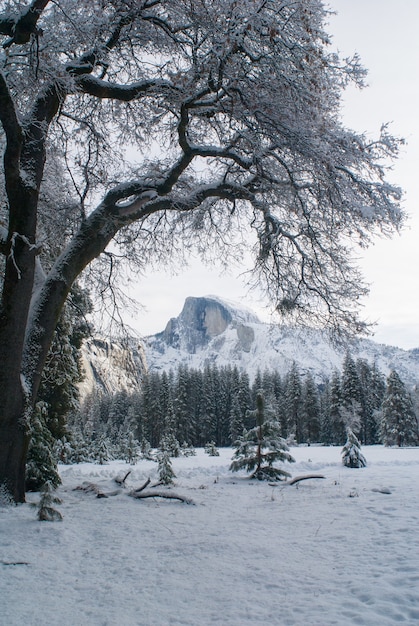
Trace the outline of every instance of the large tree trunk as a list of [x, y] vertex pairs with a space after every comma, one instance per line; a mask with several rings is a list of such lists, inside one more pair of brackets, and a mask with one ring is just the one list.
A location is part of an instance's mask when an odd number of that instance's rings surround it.
[[23, 502], [25, 497], [25, 467], [28, 444], [30, 398], [29, 393], [30, 387], [22, 375], [22, 356], [24, 348], [26, 327], [32, 292], [34, 269], [34, 252], [25, 240], [16, 237], [7, 261], [0, 316], [0, 344], [3, 350], [0, 356], [0, 485], [7, 490], [16, 502]]
[[26, 373], [38, 365], [23, 362], [30, 352], [26, 348], [28, 324], [34, 291], [35, 264], [38, 251], [36, 241], [38, 201], [45, 161], [45, 143], [47, 127], [58, 107], [57, 86], [42, 93], [34, 105], [31, 118], [22, 125], [3, 77], [0, 83], [1, 120], [6, 133], [7, 144], [4, 156], [5, 185], [9, 207], [8, 236], [2, 247], [6, 257], [6, 262], [0, 308], [0, 342], [3, 352], [0, 356], [0, 487], [6, 490], [16, 502], [25, 502], [25, 470], [29, 439], [30, 418], [35, 399], [32, 393], [33, 381]]
[[[7, 412], [2, 411], [2, 417], [0, 423], [0, 487], [5, 491], [4, 495], [8, 495], [17, 503], [25, 501], [25, 475], [26, 461], [29, 442], [29, 438], [28, 429], [24, 419], [25, 411], [24, 401], [22, 392], [19, 393], [18, 385], [14, 385], [11, 389], [10, 396], [13, 396], [13, 402], [10, 402], [11, 406], [7, 408]], [[14, 394], [17, 390], [18, 397]]]
[[[1, 318], [0, 343], [8, 348], [0, 362], [0, 482], [16, 502], [25, 502], [25, 469], [29, 438], [30, 417], [35, 404], [44, 365], [62, 307], [75, 280], [87, 264], [103, 251], [121, 224], [118, 219], [112, 219], [103, 204], [82, 225], [71, 246], [58, 259], [41, 288], [33, 294], [34, 258], [30, 260], [31, 268], [26, 281], [22, 272], [10, 291], [10, 298], [3, 292], [3, 302], [9, 301], [9, 305], [3, 309]], [[20, 292], [20, 298], [13, 297]]]

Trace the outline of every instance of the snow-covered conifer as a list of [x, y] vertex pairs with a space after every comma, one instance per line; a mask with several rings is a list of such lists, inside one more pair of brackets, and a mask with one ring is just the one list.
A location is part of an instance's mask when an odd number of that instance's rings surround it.
[[55, 486], [48, 480], [42, 487], [41, 492], [41, 497], [38, 506], [38, 512], [37, 516], [40, 521], [62, 521], [62, 514], [52, 505], [61, 504], [61, 499], [54, 495]]
[[194, 447], [190, 445], [186, 442], [183, 442], [181, 446], [181, 455], [185, 457], [196, 456], [196, 451]]
[[165, 450], [161, 450], [157, 456], [158, 466], [159, 482], [165, 485], [170, 485], [174, 483], [174, 478], [176, 478], [176, 475], [173, 470], [170, 458], [170, 454]]
[[349, 426], [347, 429], [347, 440], [342, 450], [342, 462], [346, 467], [355, 468], [361, 468], [366, 466], [366, 460], [364, 456], [361, 451], [361, 445], [355, 434], [353, 432]]
[[256, 410], [250, 413], [256, 421], [256, 425], [249, 430], [245, 430], [236, 443], [236, 448], [230, 468], [231, 471], [238, 471], [244, 469], [248, 472], [252, 472], [250, 477], [262, 480], [278, 480], [291, 475], [282, 468], [273, 466], [274, 462], [294, 462], [295, 460], [289, 453], [289, 449], [285, 441], [281, 436], [281, 429], [279, 424], [274, 418], [267, 419], [263, 392], [259, 391], [256, 396]]
[[122, 454], [125, 461], [130, 464], [133, 465], [138, 461], [139, 457], [139, 444], [134, 435], [130, 430], [124, 439], [122, 449]]
[[57, 470], [57, 459], [54, 453], [54, 439], [46, 424], [48, 411], [48, 405], [41, 400], [37, 405], [34, 412], [31, 424], [31, 437], [26, 476], [26, 489], [29, 491], [39, 491], [43, 484], [49, 483], [55, 488], [62, 482]]
[[113, 458], [111, 441], [110, 443], [109, 439], [105, 435], [101, 435], [98, 440], [92, 442], [91, 449], [93, 456], [95, 462], [102, 465], [106, 463]]
[[181, 454], [181, 449], [179, 441], [178, 441], [175, 436], [173, 432], [163, 433], [163, 436], [160, 441], [159, 445], [159, 449], [168, 453], [172, 457], [179, 457]]
[[381, 422], [380, 429], [382, 442], [386, 445], [395, 445], [399, 446], [410, 445], [417, 445], [419, 440], [418, 422], [414, 410], [411, 396], [396, 371], [392, 370], [387, 379], [387, 384], [381, 411]]
[[216, 446], [214, 441], [211, 441], [206, 443], [204, 449], [206, 453], [210, 456], [219, 456], [219, 452]]

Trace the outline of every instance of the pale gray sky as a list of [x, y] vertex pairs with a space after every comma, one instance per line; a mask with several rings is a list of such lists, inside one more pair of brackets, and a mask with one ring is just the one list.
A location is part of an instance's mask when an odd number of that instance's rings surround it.
[[[419, 2], [415, 0], [353, 0], [329, 0], [328, 6], [339, 14], [330, 18], [329, 32], [333, 35], [333, 46], [345, 57], [357, 51], [369, 73], [367, 80], [369, 86], [360, 92], [351, 88], [346, 94], [343, 112], [345, 125], [358, 131], [378, 134], [382, 122], [391, 122], [391, 132], [406, 139], [407, 143], [389, 179], [405, 189], [405, 208], [410, 216], [408, 226], [401, 236], [391, 240], [379, 241], [365, 253], [360, 265], [371, 288], [370, 296], [365, 300], [364, 317], [377, 323], [374, 339], [380, 342], [407, 348], [419, 347], [419, 113], [419, 39], [417, 35], [419, 20]], [[178, 315], [187, 296], [200, 296], [212, 294], [246, 304], [261, 314], [265, 303], [251, 299], [240, 276], [241, 268], [232, 268], [229, 275], [219, 275], [220, 268], [210, 269], [195, 261], [190, 269], [174, 277], [160, 272], [150, 273], [139, 281], [134, 294], [145, 308], [126, 321], [141, 334], [146, 335], [163, 330], [169, 318]]]

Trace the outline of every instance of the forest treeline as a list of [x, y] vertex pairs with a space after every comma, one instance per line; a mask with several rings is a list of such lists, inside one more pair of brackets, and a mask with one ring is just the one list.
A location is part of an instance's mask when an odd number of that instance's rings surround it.
[[392, 372], [386, 379], [377, 366], [362, 359], [354, 360], [348, 352], [341, 372], [336, 371], [328, 381], [318, 385], [310, 373], [302, 373], [295, 362], [286, 375], [282, 376], [276, 371], [258, 371], [254, 381], [236, 367], [211, 365], [199, 370], [180, 365], [176, 370], [150, 372], [144, 378], [141, 389], [133, 393], [121, 391], [109, 396], [94, 390], [85, 400], [78, 411], [72, 414], [69, 426], [69, 437], [74, 442], [82, 442], [97, 451], [102, 449], [101, 456], [123, 456], [128, 441], [137, 441], [143, 449], [159, 447], [163, 438], [169, 435], [185, 446], [200, 447], [211, 441], [218, 447], [233, 445], [244, 430], [254, 427], [254, 411], [257, 392], [262, 389], [266, 403], [280, 425], [282, 437], [290, 443], [302, 444], [319, 443], [330, 445], [341, 445], [345, 443], [347, 426], [353, 430], [362, 444], [415, 445], [418, 441], [418, 424], [413, 397], [396, 372]]

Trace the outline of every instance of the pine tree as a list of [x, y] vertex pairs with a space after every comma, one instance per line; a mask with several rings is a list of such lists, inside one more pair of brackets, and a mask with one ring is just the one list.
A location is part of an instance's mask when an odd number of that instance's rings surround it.
[[54, 508], [53, 504], [61, 504], [61, 499], [54, 495], [55, 486], [48, 480], [43, 486], [41, 490], [41, 496], [40, 501], [38, 505], [38, 520], [43, 521], [62, 521], [62, 514], [58, 510]]
[[139, 458], [139, 446], [138, 442], [135, 438], [134, 434], [130, 431], [127, 435], [124, 442], [123, 451], [123, 457], [125, 461], [131, 465], [135, 465]]
[[173, 470], [170, 458], [169, 452], [167, 450], [163, 450], [158, 453], [157, 459], [158, 461], [158, 467], [159, 479], [160, 483], [166, 485], [170, 485], [174, 483], [173, 479], [177, 477], [176, 476]]
[[[345, 409], [351, 411], [356, 402], [358, 407], [362, 407], [362, 399], [361, 384], [355, 361], [354, 360], [348, 351], [344, 360], [341, 381], [342, 404]], [[360, 418], [358, 425], [352, 425], [351, 428], [359, 435], [361, 431], [361, 420]], [[361, 419], [361, 412], [358, 414]]]
[[285, 402], [288, 427], [288, 437], [293, 433], [298, 444], [304, 442], [305, 438], [302, 408], [302, 385], [301, 376], [297, 364], [294, 362], [286, 378]]
[[384, 445], [393, 445], [402, 446], [417, 445], [419, 440], [418, 433], [418, 422], [413, 407], [411, 396], [396, 371], [393, 370], [388, 376], [385, 394], [382, 406], [381, 427], [381, 438]]
[[169, 456], [177, 458], [181, 455], [181, 449], [179, 441], [176, 438], [173, 432], [168, 432], [163, 434], [161, 441], [159, 443], [159, 449], [162, 451], [167, 452]]
[[238, 471], [242, 469], [252, 473], [250, 477], [262, 480], [278, 480], [291, 475], [281, 468], [274, 467], [273, 462], [294, 462], [294, 458], [289, 454], [287, 445], [282, 437], [279, 423], [273, 419], [267, 419], [263, 392], [259, 391], [256, 396], [256, 410], [251, 412], [257, 424], [252, 429], [243, 432], [236, 444], [236, 448], [230, 468], [231, 471]]
[[349, 426], [347, 429], [347, 440], [341, 452], [342, 456], [342, 462], [346, 467], [355, 468], [360, 468], [365, 467], [367, 463], [365, 458], [361, 452], [361, 445], [355, 434], [353, 432]]
[[212, 441], [205, 444], [205, 449], [204, 447], [205, 453], [206, 453], [210, 456], [219, 456], [219, 452], [214, 441]]
[[302, 412], [305, 425], [306, 439], [307, 443], [314, 442], [319, 442], [320, 438], [320, 414], [321, 416], [320, 402], [318, 390], [312, 375], [309, 372], [305, 377], [303, 385], [302, 400]]
[[140, 441], [140, 449], [141, 457], [147, 460], [153, 460], [152, 448], [148, 440], [144, 438]]
[[320, 397], [321, 415], [321, 419], [320, 440], [322, 443], [330, 445], [332, 443], [333, 439], [331, 423], [331, 396], [330, 383], [328, 379], [324, 385], [324, 387]]
[[193, 446], [189, 445], [187, 442], [183, 442], [181, 446], [181, 456], [187, 457], [196, 456], [196, 451]]
[[345, 441], [345, 424], [341, 414], [341, 410], [344, 404], [342, 394], [341, 379], [339, 374], [336, 370], [332, 375], [332, 379], [330, 385], [329, 412], [330, 410], [329, 417], [330, 421], [332, 438], [331, 442], [336, 445], [343, 445]]
[[[70, 412], [79, 408], [79, 398], [78, 383], [83, 379], [80, 352], [81, 343], [91, 330], [85, 322], [85, 314], [90, 311], [91, 306], [87, 292], [74, 284], [69, 301], [63, 309], [54, 334], [54, 338], [47, 357], [38, 394], [38, 400], [32, 419], [31, 429], [32, 435], [29, 447], [26, 471], [26, 490], [37, 490], [48, 480], [55, 486], [61, 483], [57, 469], [57, 463], [60, 459], [57, 453], [68, 438], [67, 418]], [[61, 446], [56, 443], [62, 439]]]
[[54, 454], [54, 438], [47, 426], [47, 417], [48, 407], [45, 402], [41, 401], [36, 404], [31, 423], [31, 438], [26, 471], [26, 489], [29, 491], [39, 491], [43, 485], [47, 483], [51, 484], [54, 488], [61, 484], [61, 479], [57, 470], [57, 459]]
[[240, 398], [237, 391], [232, 400], [230, 415], [230, 441], [235, 442], [243, 431], [244, 425], [244, 419], [240, 404]]
[[111, 442], [109, 440], [105, 435], [101, 435], [97, 441], [92, 442], [91, 448], [93, 453], [93, 457], [96, 463], [102, 465], [106, 463], [113, 458]]

